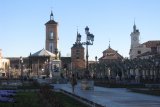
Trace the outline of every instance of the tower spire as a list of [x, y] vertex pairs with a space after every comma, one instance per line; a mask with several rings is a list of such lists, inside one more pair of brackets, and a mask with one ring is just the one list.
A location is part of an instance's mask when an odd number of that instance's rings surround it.
[[109, 41], [109, 49], [110, 47], [110, 39]]
[[79, 34], [78, 31], [78, 26], [77, 28], [77, 34], [76, 43], [79, 44], [80, 44], [81, 38], [80, 32]]
[[136, 27], [135, 23], [135, 19], [134, 17], [134, 22], [133, 31], [136, 32]]
[[50, 20], [54, 20], [52, 11], [51, 9]]
[[76, 43], [78, 43], [78, 25], [77, 28], [77, 34]]

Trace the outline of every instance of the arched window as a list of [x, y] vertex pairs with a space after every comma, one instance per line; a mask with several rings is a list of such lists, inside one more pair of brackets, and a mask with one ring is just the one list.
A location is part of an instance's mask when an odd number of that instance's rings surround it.
[[54, 37], [54, 33], [52, 32], [50, 32], [50, 39], [53, 39]]
[[53, 53], [54, 49], [53, 51], [54, 46], [53, 48], [53, 43], [49, 43], [49, 51]]

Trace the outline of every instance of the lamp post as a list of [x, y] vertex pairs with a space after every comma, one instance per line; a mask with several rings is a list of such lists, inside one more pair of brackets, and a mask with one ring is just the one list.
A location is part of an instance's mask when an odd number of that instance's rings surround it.
[[20, 60], [21, 72], [21, 81], [23, 81], [23, 59], [21, 55]]
[[82, 80], [81, 84], [81, 88], [85, 90], [88, 90], [93, 89], [94, 85], [94, 82], [90, 80], [90, 81], [87, 80], [89, 76], [88, 61], [88, 56], [89, 58], [88, 51], [88, 47], [89, 45], [93, 45], [94, 37], [94, 35], [89, 32], [89, 30], [88, 26], [86, 26], [85, 31], [86, 37], [86, 41], [81, 43], [80, 40], [81, 42], [81, 36], [79, 33], [77, 36], [77, 42], [83, 44], [81, 45], [86, 45], [86, 69], [84, 73], [84, 78], [86, 79]]
[[[85, 76], [87, 79], [89, 75], [88, 64], [88, 56], [89, 58], [88, 51], [88, 45], [93, 45], [94, 37], [94, 35], [89, 32], [89, 29], [87, 25], [85, 29], [86, 38], [86, 42], [82, 42], [82, 45], [86, 45], [86, 67]], [[82, 41], [81, 40], [81, 36], [82, 35], [78, 34], [77, 39], [78, 42]]]

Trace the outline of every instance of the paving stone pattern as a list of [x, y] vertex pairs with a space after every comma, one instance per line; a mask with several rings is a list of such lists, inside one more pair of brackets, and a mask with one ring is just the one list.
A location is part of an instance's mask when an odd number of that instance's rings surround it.
[[90, 101], [94, 102], [101, 105], [105, 107], [160, 107], [160, 97], [158, 96], [147, 95], [138, 93], [131, 92], [128, 90], [124, 88], [110, 88], [96, 87], [95, 85], [94, 90], [81, 90], [80, 84], [79, 84], [75, 87], [75, 91], [76, 92], [72, 93], [72, 89], [70, 84], [53, 84], [55, 89], [59, 89], [64, 90], [70, 93], [75, 94]]

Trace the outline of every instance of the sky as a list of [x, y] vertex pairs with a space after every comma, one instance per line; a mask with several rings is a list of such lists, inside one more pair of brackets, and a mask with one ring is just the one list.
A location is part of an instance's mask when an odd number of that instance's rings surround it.
[[29, 56], [30, 52], [34, 53], [44, 48], [45, 48], [45, 24], [50, 18], [50, 14], [52, 9], [54, 16], [54, 20], [59, 23], [58, 30], [59, 41], [58, 42], [59, 51], [61, 52], [62, 56], [71, 56], [71, 48], [76, 40], [77, 28], [82, 37], [82, 42], [84, 42], [86, 37], [84, 28], [87, 26], [90, 28], [90, 32], [95, 36], [94, 44], [91, 46], [89, 46], [89, 60], [95, 60], [95, 55], [99, 58], [103, 55], [102, 52], [107, 49], [109, 45], [109, 40], [111, 48], [118, 51], [121, 55], [125, 57], [129, 57], [129, 52], [131, 40], [130, 35], [133, 30], [134, 19], [136, 25], [140, 32], [140, 43], [142, 43], [151, 40], [160, 40], [160, 11], [160, 0], [0, 0], [0, 49], [2, 49], [3, 55], [5, 57], [18, 57], [22, 56], [25, 57]]

